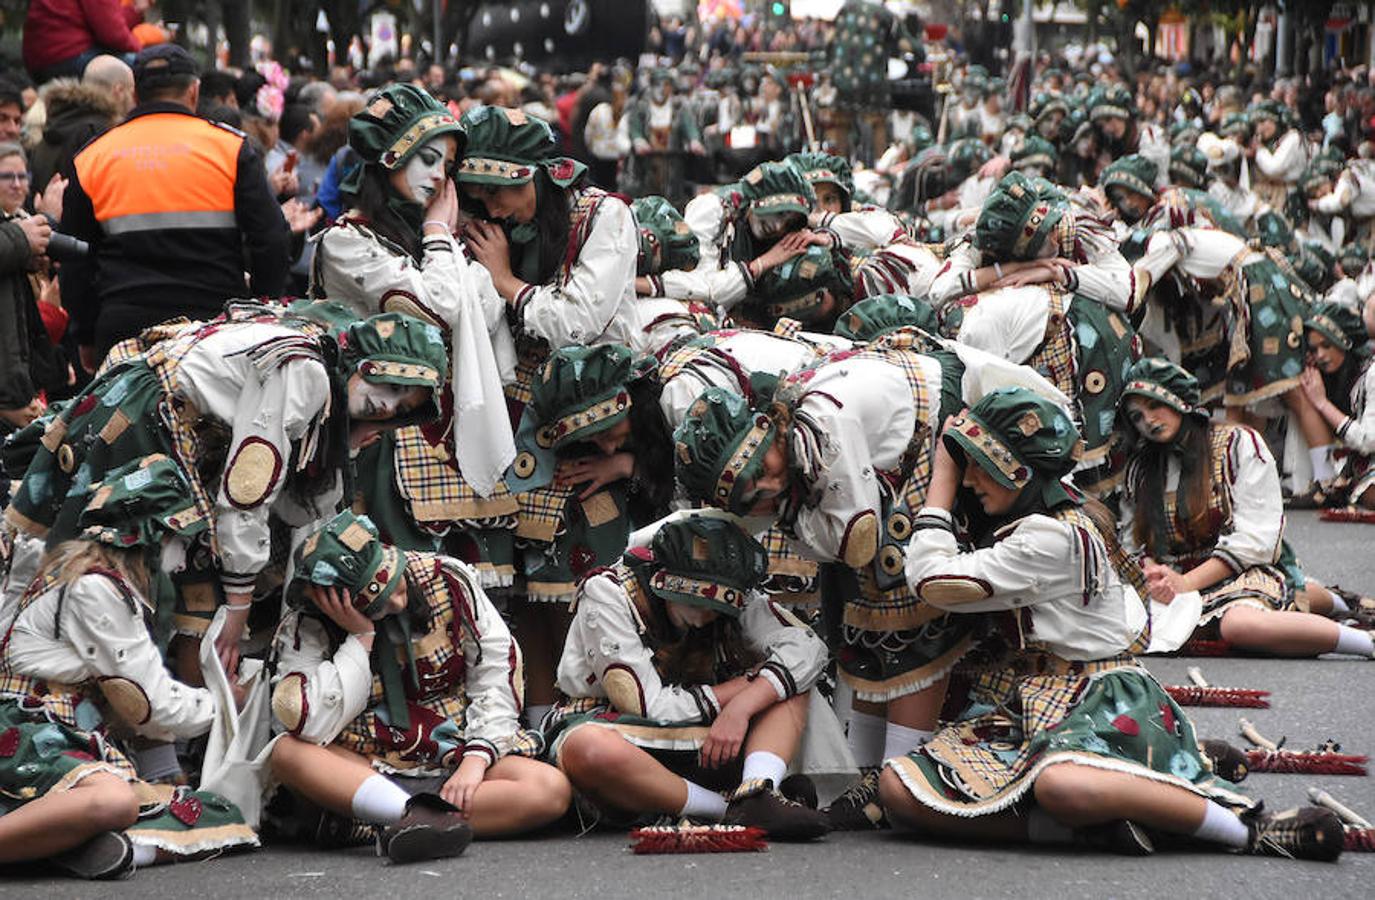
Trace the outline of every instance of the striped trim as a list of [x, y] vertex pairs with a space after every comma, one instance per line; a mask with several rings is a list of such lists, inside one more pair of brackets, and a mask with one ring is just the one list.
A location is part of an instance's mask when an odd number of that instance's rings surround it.
[[158, 230], [219, 229], [237, 229], [238, 225], [234, 211], [186, 211], [131, 214], [109, 218], [101, 223], [106, 234], [112, 236]]

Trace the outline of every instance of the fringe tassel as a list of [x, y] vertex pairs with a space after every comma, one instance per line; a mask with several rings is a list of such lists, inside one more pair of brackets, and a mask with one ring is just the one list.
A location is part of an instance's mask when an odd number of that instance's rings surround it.
[[638, 828], [630, 832], [631, 850], [636, 854], [751, 852], [764, 851], [768, 849], [765, 830], [755, 827], [717, 825], [705, 826], [679, 825]]
[[1347, 827], [1344, 832], [1344, 849], [1349, 852], [1362, 852], [1371, 853], [1375, 852], [1375, 828], [1366, 829]]
[[1277, 774], [1314, 774], [1363, 776], [1367, 774], [1366, 764], [1368, 757], [1364, 755], [1355, 755], [1326, 752], [1300, 752], [1281, 750], [1252, 749], [1246, 751], [1247, 760], [1250, 771]]
[[1201, 687], [1194, 685], [1162, 685], [1175, 702], [1182, 706], [1266, 708], [1270, 708], [1270, 692], [1261, 690], [1219, 687]]
[[1225, 640], [1200, 640], [1194, 639], [1186, 642], [1178, 652], [1179, 656], [1223, 657], [1231, 655], [1231, 645]]

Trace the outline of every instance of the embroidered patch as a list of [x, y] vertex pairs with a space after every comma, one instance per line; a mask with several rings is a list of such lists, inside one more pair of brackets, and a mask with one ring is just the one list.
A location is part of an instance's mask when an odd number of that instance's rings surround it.
[[259, 505], [271, 495], [282, 470], [282, 459], [275, 446], [261, 437], [248, 437], [241, 443], [226, 469], [224, 484], [226, 497], [233, 506], [240, 509], [248, 509]]
[[195, 827], [203, 813], [203, 804], [201, 800], [188, 792], [180, 792], [168, 805], [168, 811], [180, 822], [189, 828]]
[[88, 504], [87, 508], [93, 510], [101, 509], [108, 500], [113, 491], [113, 487], [106, 485], [97, 490]]
[[516, 126], [521, 126], [527, 124], [529, 120], [525, 112], [522, 110], [514, 108], [503, 108], [502, 110], [509, 123]]
[[20, 741], [20, 731], [17, 726], [12, 726], [3, 733], [0, 737], [0, 758], [9, 758], [14, 756], [17, 752]]
[[536, 468], [536, 460], [533, 454], [527, 451], [518, 454], [512, 464], [512, 468], [515, 474], [518, 478], [525, 479], [529, 478], [534, 472]]
[[375, 323], [374, 327], [377, 335], [383, 339], [390, 339], [395, 332], [396, 322], [389, 320], [382, 320]]
[[272, 711], [275, 718], [292, 734], [298, 734], [305, 724], [307, 716], [307, 702], [305, 698], [307, 679], [303, 673], [293, 672], [283, 678], [272, 692]]
[[937, 603], [956, 603], [973, 602], [991, 597], [993, 592], [990, 584], [982, 579], [972, 577], [951, 575], [953, 576], [936, 576], [923, 579], [917, 586], [916, 592], [919, 599]]
[[710, 548], [708, 543], [703, 537], [694, 537], [692, 541], [691, 554], [692, 559], [699, 561], [704, 561], [708, 559], [710, 555]]
[[582, 501], [582, 509], [589, 526], [595, 528], [616, 520], [620, 515], [620, 510], [614, 498], [609, 492], [601, 491]]
[[602, 676], [602, 685], [611, 704], [619, 711], [627, 715], [643, 716], [645, 712], [645, 703], [643, 689], [637, 677], [632, 670], [623, 665], [613, 664], [606, 669]]
[[370, 544], [374, 537], [361, 523], [354, 521], [339, 536], [339, 540], [345, 547], [354, 552], [360, 552]]
[[853, 568], [860, 568], [869, 564], [874, 558], [878, 549], [878, 518], [872, 510], [865, 510], [852, 518], [848, 524], [840, 545], [840, 554], [845, 564]]
[[303, 543], [301, 551], [302, 558], [309, 557], [314, 554], [319, 542], [320, 536], [318, 532], [313, 534]]
[[146, 723], [151, 716], [151, 705], [145, 692], [139, 684], [129, 679], [117, 676], [98, 679], [99, 687], [115, 713], [128, 725], [137, 726]]
[[121, 411], [117, 410], [110, 418], [99, 433], [100, 439], [107, 445], [113, 445], [128, 427], [130, 423], [130, 418]]
[[808, 260], [798, 265], [797, 273], [800, 278], [810, 280], [815, 276], [819, 267], [815, 261]]
[[368, 107], [368, 114], [379, 119], [384, 118], [394, 107], [393, 103], [387, 96], [377, 96]]
[[1043, 423], [1040, 417], [1036, 411], [1032, 410], [1025, 413], [1018, 421], [1017, 426], [1019, 431], [1026, 437], [1030, 437], [1036, 434], [1042, 427]]

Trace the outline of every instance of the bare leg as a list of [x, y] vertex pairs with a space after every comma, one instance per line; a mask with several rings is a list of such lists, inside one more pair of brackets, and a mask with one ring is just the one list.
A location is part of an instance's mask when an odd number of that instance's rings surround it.
[[1315, 615], [1327, 617], [1332, 614], [1334, 607], [1331, 596], [1326, 587], [1313, 581], [1309, 580], [1298, 596], [1297, 601], [1299, 608]]
[[752, 721], [743, 746], [745, 753], [760, 751], [773, 753], [785, 761], [790, 761], [795, 753], [807, 720], [809, 699], [807, 694], [799, 694], [785, 701], [774, 704], [756, 716]]
[[1245, 607], [1234, 607], [1223, 614], [1220, 626], [1222, 638], [1234, 646], [1271, 653], [1278, 656], [1307, 657], [1331, 651], [1336, 646], [1339, 632], [1337, 623], [1318, 615], [1298, 612], [1264, 611]]
[[688, 797], [687, 781], [666, 768], [650, 754], [631, 744], [613, 729], [585, 724], [572, 732], [564, 741], [559, 753], [559, 765], [577, 790], [589, 797], [600, 806], [634, 812], [676, 813], [683, 809]]
[[521, 600], [513, 603], [511, 607], [514, 629], [522, 650], [526, 680], [526, 706], [554, 704], [556, 698], [555, 685], [556, 671], [571, 620], [567, 604], [535, 602]]
[[1331, 427], [1313, 405], [1307, 399], [1300, 388], [1296, 387], [1281, 395], [1285, 406], [1297, 417], [1300, 430], [1309, 448], [1326, 446], [1335, 442], [1335, 436]]
[[1355, 502], [1356, 505], [1368, 510], [1375, 509], [1375, 487], [1371, 487], [1366, 489]]
[[884, 768], [880, 776], [878, 796], [890, 822], [897, 826], [930, 836], [950, 836], [968, 839], [998, 842], [1025, 842], [1027, 838], [1026, 817], [1007, 812], [976, 818], [967, 818], [941, 813], [917, 801], [902, 783], [898, 775], [892, 769]]
[[376, 773], [362, 756], [335, 746], [322, 747], [288, 736], [281, 739], [274, 745], [270, 760], [273, 773], [283, 784], [317, 804], [341, 815], [352, 816], [352, 799], [362, 783]]
[[0, 817], [0, 863], [44, 859], [77, 846], [103, 832], [124, 830], [137, 821], [139, 806], [133, 788], [120, 777], [109, 773], [97, 773], [86, 777], [69, 790], [47, 794]]
[[1061, 763], [1047, 768], [1037, 778], [1033, 789], [1037, 803], [1044, 811], [1063, 824], [1072, 827], [1092, 826], [1121, 820], [1128, 820], [1152, 828], [1178, 834], [1192, 834], [1203, 821], [1207, 804], [1205, 799], [1182, 787], [1153, 781], [1122, 772], [1109, 771], [1071, 763]]
[[476, 837], [496, 837], [534, 830], [555, 821], [566, 811], [571, 800], [571, 787], [565, 775], [553, 766], [527, 758], [507, 756], [488, 768], [483, 782], [474, 792], [469, 817]]
[[949, 680], [948, 676], [918, 692], [888, 701], [887, 718], [890, 723], [925, 731], [934, 731], [937, 727], [939, 715], [944, 702]]
[[173, 668], [179, 680], [188, 685], [199, 687], [205, 684], [199, 661], [199, 640], [185, 635], [173, 636], [169, 649], [173, 660]]

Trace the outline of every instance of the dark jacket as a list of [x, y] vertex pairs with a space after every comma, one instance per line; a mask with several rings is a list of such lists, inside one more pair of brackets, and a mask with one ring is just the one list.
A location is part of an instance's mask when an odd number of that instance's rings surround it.
[[178, 316], [200, 319], [218, 315], [226, 299], [247, 296], [281, 297], [288, 272], [290, 239], [286, 223], [269, 187], [262, 160], [241, 131], [203, 120], [181, 105], [158, 102], [139, 105], [124, 122], [96, 138], [76, 155], [70, 171], [61, 230], [91, 244], [89, 257], [64, 263], [61, 274], [63, 296], [79, 343], [102, 350], [148, 326]]
[[66, 361], [60, 350], [52, 344], [43, 326], [29, 273], [31, 258], [29, 243], [17, 220], [7, 219], [0, 222], [0, 409], [10, 410], [25, 407], [44, 389], [51, 393], [61, 391], [66, 385]]
[[55, 174], [66, 170], [75, 154], [88, 142], [115, 124], [119, 119], [119, 111], [113, 99], [104, 90], [69, 79], [58, 79], [43, 87], [42, 94], [46, 110], [46, 120], [41, 141], [30, 152], [31, 189], [40, 195]]

